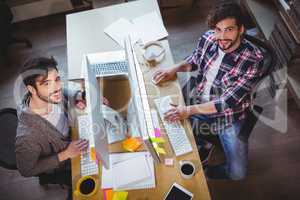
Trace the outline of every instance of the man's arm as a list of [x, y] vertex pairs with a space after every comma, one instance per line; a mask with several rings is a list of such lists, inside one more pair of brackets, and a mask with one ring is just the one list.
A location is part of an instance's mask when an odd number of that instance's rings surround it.
[[18, 169], [22, 176], [27, 177], [29, 177], [34, 176], [39, 174], [59, 167], [59, 162], [58, 155], [56, 154], [42, 158], [40, 158], [41, 151], [41, 147], [39, 145], [30, 143], [26, 141], [25, 142], [22, 138], [18, 138], [16, 142], [16, 157], [17, 165]]
[[175, 79], [176, 77], [176, 73], [179, 72], [188, 72], [197, 70], [201, 73], [199, 69], [199, 65], [201, 62], [201, 58], [202, 56], [205, 52], [207, 48], [208, 41], [211, 36], [210, 32], [206, 32], [198, 41], [197, 46], [194, 50], [192, 54], [183, 61], [176, 64], [171, 67], [163, 69], [160, 69], [154, 73], [153, 78], [152, 78], [155, 83], [156, 84], [157, 84], [171, 80]]
[[249, 67], [245, 73], [236, 81], [226, 89], [224, 93], [217, 99], [213, 102], [218, 112], [222, 112], [227, 108], [233, 108], [241, 102], [245, 96], [249, 95], [253, 90], [261, 78], [262, 72], [260, 69], [261, 65], [261, 62], [256, 62], [253, 66]]
[[227, 88], [223, 94], [217, 99], [206, 103], [193, 105], [189, 106], [176, 106], [168, 111], [165, 115], [166, 120], [172, 121], [176, 121], [188, 118], [190, 115], [201, 114], [211, 114], [223, 112], [227, 108], [233, 108], [239, 104], [247, 94], [250, 94], [255, 87], [261, 76], [260, 66], [261, 62], [256, 62], [253, 66], [249, 67], [247, 71], [240, 78]]
[[169, 68], [161, 69], [157, 70], [154, 74], [152, 80], [157, 84], [168, 81], [173, 80], [176, 78], [176, 73], [179, 72], [187, 72], [191, 70], [192, 69], [192, 65], [191, 65], [185, 61], [183, 61]]
[[167, 121], [169, 121], [173, 122], [185, 119], [192, 115], [199, 114], [212, 114], [218, 112], [213, 101], [205, 103], [188, 106], [181, 106], [173, 105], [173, 108], [166, 112], [164, 116]]
[[42, 157], [41, 156], [42, 151], [41, 146], [33, 141], [29, 141], [25, 138], [17, 138], [16, 143], [16, 158], [18, 169], [23, 176], [28, 177], [34, 176], [47, 171], [52, 170], [59, 167], [60, 163], [71, 158], [78, 156], [81, 152], [85, 151], [88, 146], [88, 141], [84, 140], [79, 140], [71, 142], [66, 149], [58, 153], [53, 153], [53, 155]]

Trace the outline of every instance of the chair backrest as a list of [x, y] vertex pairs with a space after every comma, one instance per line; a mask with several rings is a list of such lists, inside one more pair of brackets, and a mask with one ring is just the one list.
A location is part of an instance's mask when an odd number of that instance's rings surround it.
[[[277, 58], [275, 52], [271, 46], [270, 46], [266, 43], [252, 36], [248, 35], [245, 34], [245, 38], [252, 43], [258, 48], [260, 49], [262, 53], [264, 58], [263, 61], [263, 74], [260, 81], [259, 82], [252, 92], [251, 97], [251, 101], [253, 102], [256, 96], [256, 91], [259, 86], [267, 76], [271, 75], [271, 73], [275, 70], [275, 66], [277, 61]], [[255, 125], [258, 120], [259, 115], [262, 113], [263, 109], [262, 107], [253, 104], [251, 108], [252, 109], [247, 110], [247, 116], [245, 124], [243, 125], [239, 135], [238, 136], [241, 140], [246, 142], [250, 136]]]
[[264, 42], [253, 36], [251, 36], [246, 34], [244, 35], [245, 39], [246, 39], [252, 43], [258, 48], [260, 49], [262, 53], [264, 58], [263, 61], [263, 74], [260, 81], [259, 82], [256, 87], [253, 91], [251, 97], [252, 95], [252, 100], [254, 99], [256, 94], [256, 90], [260, 84], [261, 83], [262, 83], [265, 78], [272, 74], [272, 73], [275, 69], [275, 67], [277, 62], [277, 58], [276, 54], [274, 50], [270, 45], [265, 42]]
[[262, 78], [264, 78], [269, 75], [271, 74], [271, 72], [275, 70], [275, 66], [277, 61], [277, 57], [274, 50], [270, 45], [263, 41], [253, 36], [251, 36], [246, 34], [244, 35], [245, 39], [246, 39], [252, 43], [258, 48], [260, 49], [264, 57], [263, 63], [263, 67], [264, 73]]
[[0, 166], [1, 166], [8, 169], [17, 169], [16, 164], [15, 147], [15, 143], [16, 131], [18, 123], [17, 113], [16, 109], [9, 108], [5, 108], [5, 109], [0, 110], [0, 130], [1, 134], [0, 145]]

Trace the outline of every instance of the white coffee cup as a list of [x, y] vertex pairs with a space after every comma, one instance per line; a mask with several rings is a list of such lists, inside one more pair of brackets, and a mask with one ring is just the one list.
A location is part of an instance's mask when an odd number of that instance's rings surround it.
[[180, 161], [179, 162], [179, 167], [181, 176], [185, 179], [190, 179], [194, 176], [196, 169], [194, 163], [190, 161], [186, 160], [182, 160]]

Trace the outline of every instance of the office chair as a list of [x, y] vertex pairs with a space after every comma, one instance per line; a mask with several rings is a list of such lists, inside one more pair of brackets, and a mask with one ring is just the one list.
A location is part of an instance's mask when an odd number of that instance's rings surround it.
[[250, 136], [255, 125], [260, 115], [263, 111], [263, 107], [254, 104], [254, 101], [256, 97], [257, 89], [262, 82], [275, 70], [275, 66], [277, 61], [277, 58], [274, 50], [271, 46], [264, 42], [252, 36], [245, 34], [244, 37], [253, 44], [260, 49], [262, 53], [264, 58], [263, 63], [263, 74], [260, 81], [258, 83], [252, 93], [251, 96], [252, 107], [251, 108], [247, 110], [247, 116], [244, 124], [239, 135], [238, 136], [241, 140], [246, 142]]
[[18, 123], [17, 113], [15, 109], [10, 108], [6, 108], [1, 110], [0, 111], [0, 118], [1, 130], [0, 151], [0, 166], [6, 168], [6, 169], [17, 170], [16, 162], [15, 149], [15, 143], [16, 131]]
[[[17, 113], [16, 109], [10, 108], [5, 108], [1, 110], [0, 111], [0, 122], [1, 126], [0, 127], [1, 131], [0, 148], [0, 166], [6, 169], [13, 170], [17, 170], [16, 160], [15, 149], [15, 144], [16, 132], [18, 124], [18, 120]], [[46, 186], [49, 184], [58, 184], [49, 179], [45, 178], [45, 174], [41, 174], [36, 176], [39, 178], [39, 182], [41, 186]], [[64, 187], [60, 184], [62, 188]]]

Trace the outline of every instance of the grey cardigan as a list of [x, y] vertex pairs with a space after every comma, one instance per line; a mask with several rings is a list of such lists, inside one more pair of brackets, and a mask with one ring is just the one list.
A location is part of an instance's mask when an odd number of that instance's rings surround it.
[[[36, 114], [24, 110], [25, 103], [28, 101], [28, 97], [25, 97], [22, 104], [18, 109], [18, 115], [19, 121], [17, 129], [17, 135], [15, 145], [15, 149], [17, 165], [19, 171], [22, 175], [26, 177], [35, 176], [39, 174], [44, 173], [50, 172], [56, 169], [62, 168], [65, 166], [65, 162], [59, 162], [58, 157], [58, 153], [66, 149], [70, 141], [61, 134], [52, 124], [42, 117]], [[65, 108], [67, 108], [68, 98], [65, 98], [64, 101]]]

